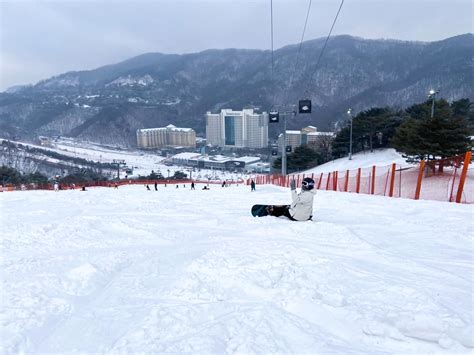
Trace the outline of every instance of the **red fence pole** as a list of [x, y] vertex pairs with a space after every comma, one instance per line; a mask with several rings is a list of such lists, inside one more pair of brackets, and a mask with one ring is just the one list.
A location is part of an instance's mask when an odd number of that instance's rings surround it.
[[394, 163], [392, 164], [391, 175], [389, 191], [389, 197], [393, 197], [394, 185], [396, 169], [396, 164]]
[[361, 168], [358, 168], [356, 184], [356, 193], [359, 193], [360, 191], [360, 186], [361, 172]]
[[419, 171], [416, 189], [415, 194], [415, 198], [413, 199], [417, 200], [419, 199], [421, 190], [423, 174], [425, 166], [425, 161], [423, 160], [420, 161]]
[[375, 192], [375, 176], [376, 168], [375, 164], [372, 168], [372, 179], [371, 194], [374, 194]]
[[344, 192], [347, 192], [348, 190], [349, 173], [349, 170], [346, 170], [345, 182], [344, 187]]
[[333, 185], [333, 190], [336, 191], [337, 191], [338, 179], [338, 171], [336, 171], [334, 172]]
[[331, 178], [331, 174], [329, 171], [327, 179], [326, 190], [329, 190], [329, 186]]
[[323, 176], [323, 172], [320, 174], [320, 178], [318, 184], [317, 189], [321, 189], [320, 188], [322, 182]]
[[460, 203], [461, 201], [462, 194], [466, 177], [469, 164], [471, 160], [471, 151], [465, 152], [465, 156], [459, 184], [457, 193], [456, 198], [456, 203]]

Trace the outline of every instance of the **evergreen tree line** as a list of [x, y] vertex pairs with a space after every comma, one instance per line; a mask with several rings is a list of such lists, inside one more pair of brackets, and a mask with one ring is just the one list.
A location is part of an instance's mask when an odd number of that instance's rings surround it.
[[[431, 99], [422, 103], [413, 105], [403, 110], [398, 110], [390, 107], [378, 108], [373, 108], [359, 113], [352, 118], [352, 153], [379, 148], [394, 148], [405, 156], [408, 162], [418, 162], [422, 159], [430, 160], [450, 157], [462, 154], [472, 148], [472, 142], [470, 138], [474, 133], [474, 110], [473, 103], [468, 99], [462, 99], [449, 103], [443, 99], [435, 100], [433, 112], [432, 107], [433, 102]], [[307, 145], [296, 148], [287, 158], [288, 172], [304, 170], [337, 158], [345, 157], [349, 154], [350, 136], [350, 119], [348, 119], [334, 137], [329, 150], [326, 144]], [[281, 169], [281, 157], [274, 161], [274, 169]]]
[[0, 184], [4, 185], [9, 184], [13, 184], [13, 185], [25, 183], [44, 183], [48, 182], [48, 178], [40, 173], [37, 172], [23, 175], [16, 169], [5, 166], [0, 166]]
[[71, 163], [75, 165], [89, 166], [98, 170], [102, 169], [105, 170], [113, 170], [116, 168], [113, 164], [104, 162], [97, 162], [78, 157], [75, 157], [59, 153], [51, 150], [43, 149], [37, 147], [33, 147], [28, 145], [18, 144], [5, 140], [1, 143], [3, 150], [11, 150], [13, 153], [19, 150], [23, 150], [29, 153], [38, 155], [40, 154], [56, 159], [60, 160], [67, 163]]
[[38, 184], [52, 182], [58, 182], [64, 184], [93, 182], [94, 181], [102, 181], [107, 179], [103, 176], [90, 169], [83, 169], [68, 175], [58, 178], [50, 178], [38, 172], [27, 174], [23, 174], [13, 168], [4, 165], [0, 167], [0, 184], [5, 185], [13, 185], [34, 183]]

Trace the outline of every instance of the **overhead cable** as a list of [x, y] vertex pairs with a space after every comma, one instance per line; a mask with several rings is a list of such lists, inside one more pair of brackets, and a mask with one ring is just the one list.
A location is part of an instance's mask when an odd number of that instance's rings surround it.
[[317, 69], [325, 50], [328, 42], [333, 30], [338, 18], [339, 14], [341, 10], [345, 0], [341, 0], [341, 2], [337, 12], [334, 19], [331, 27], [324, 44], [312, 73], [309, 77], [306, 92], [309, 92], [309, 87], [312, 81], [312, 79]]

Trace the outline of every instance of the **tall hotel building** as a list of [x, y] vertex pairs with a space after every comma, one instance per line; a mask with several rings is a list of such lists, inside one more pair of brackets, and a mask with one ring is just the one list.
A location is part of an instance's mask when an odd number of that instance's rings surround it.
[[245, 109], [241, 111], [234, 111], [230, 109], [223, 109], [219, 114], [213, 114], [209, 112], [206, 115], [206, 135], [207, 143], [220, 147], [231, 148], [264, 148], [268, 146], [268, 114], [264, 112], [261, 114], [254, 113], [253, 109]]
[[190, 128], [178, 128], [171, 124], [162, 128], [138, 129], [137, 132], [137, 144], [138, 148], [149, 149], [167, 147], [196, 147], [196, 135], [194, 130]]

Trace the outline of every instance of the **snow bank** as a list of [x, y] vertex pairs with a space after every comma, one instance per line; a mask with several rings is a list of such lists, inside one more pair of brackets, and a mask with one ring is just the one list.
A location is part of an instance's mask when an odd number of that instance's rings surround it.
[[369, 151], [365, 152], [361, 152], [353, 155], [351, 161], [347, 157], [334, 160], [303, 172], [301, 173], [313, 173], [317, 174], [336, 171], [341, 171], [352, 170], [360, 168], [366, 168], [374, 166], [387, 166], [395, 163], [399, 166], [405, 167], [408, 166], [413, 166], [406, 162], [405, 158], [402, 157], [400, 153], [396, 152], [395, 149], [389, 148], [391, 149], [377, 149], [372, 152]]
[[215, 185], [207, 192], [198, 184], [196, 190], [160, 186], [158, 192], [148, 191], [141, 185], [118, 188], [91, 188], [87, 191], [37, 191], [0, 193], [2, 292], [1, 313], [2, 330], [1, 353], [33, 352], [142, 353], [170, 352], [181, 353], [364, 353], [387, 352], [434, 353], [472, 353], [473, 309], [472, 287], [473, 271], [472, 206], [428, 201], [417, 201], [321, 191], [315, 198], [315, 221], [293, 222], [276, 217], [252, 218], [248, 210], [255, 203], [286, 203], [290, 198], [288, 189], [272, 186], [258, 186], [254, 193], [246, 186], [223, 188]]

